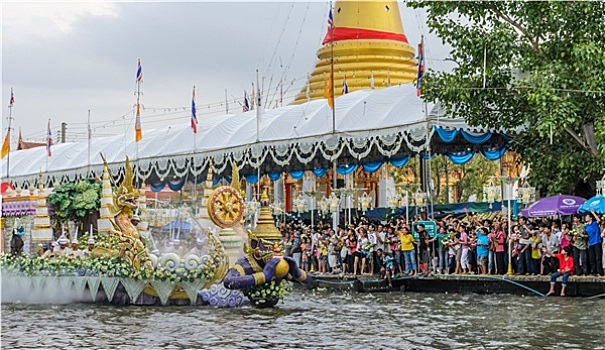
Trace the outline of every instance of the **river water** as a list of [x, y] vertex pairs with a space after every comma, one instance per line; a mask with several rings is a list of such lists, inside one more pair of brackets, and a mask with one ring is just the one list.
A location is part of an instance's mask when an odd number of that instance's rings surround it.
[[49, 305], [3, 304], [1, 308], [1, 349], [45, 348], [86, 349], [90, 348], [127, 349], [405, 349], [605, 349], [605, 300], [551, 297], [547, 298], [498, 295], [393, 293], [362, 294], [334, 293], [296, 289], [274, 309], [241, 308], [237, 309], [218, 309], [207, 307], [123, 307], [87, 304]]

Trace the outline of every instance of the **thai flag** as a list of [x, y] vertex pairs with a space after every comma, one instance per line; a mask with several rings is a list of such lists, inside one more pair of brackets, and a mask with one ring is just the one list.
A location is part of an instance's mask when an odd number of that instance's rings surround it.
[[137, 82], [141, 82], [142, 80], [142, 69], [140, 59], [138, 59], [138, 65], [136, 77]]
[[13, 89], [11, 87], [11, 93], [9, 106], [12, 107], [14, 105], [14, 101], [15, 101], [13, 93]]
[[244, 90], [244, 97], [243, 112], [246, 112], [250, 110], [250, 104], [247, 95], [247, 94]]
[[47, 136], [46, 145], [47, 153], [48, 157], [51, 157], [52, 155], [51, 147], [53, 143], [52, 136], [52, 134], [50, 126], [50, 118], [49, 118], [47, 126]]
[[417, 78], [416, 82], [417, 96], [421, 96], [421, 80], [424, 73], [424, 66], [425, 62], [423, 44], [423, 37], [422, 35], [421, 40], [421, 41], [418, 46], [418, 52], [419, 56], [418, 63], [418, 67]]
[[195, 101], [195, 87], [194, 85], [192, 94], [191, 111], [191, 125], [193, 132], [193, 133], [197, 133], [197, 125], [198, 123], [196, 106]]
[[331, 28], [334, 24], [334, 22], [332, 8], [330, 8], [328, 22], [328, 23]]
[[348, 94], [349, 90], [348, 89], [348, 85], [346, 79], [346, 74], [344, 75], [342, 91], [342, 95], [347, 94]]

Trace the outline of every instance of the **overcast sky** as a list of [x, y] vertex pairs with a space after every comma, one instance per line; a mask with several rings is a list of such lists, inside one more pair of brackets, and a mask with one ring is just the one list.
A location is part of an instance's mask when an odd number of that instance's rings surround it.
[[[329, 3], [316, 1], [278, 2], [88, 2], [23, 3], [2, 1], [2, 132], [6, 134], [10, 88], [14, 88], [15, 104], [13, 110], [14, 143], [20, 126], [25, 140], [44, 141], [48, 117], [56, 141], [61, 122], [67, 122], [67, 141], [85, 140], [87, 115], [90, 108], [94, 138], [133, 131], [134, 117], [136, 59], [141, 59], [143, 69], [142, 98], [142, 131], [189, 123], [191, 98], [192, 86], [196, 85], [196, 100], [199, 118], [209, 115], [225, 114], [225, 88], [229, 101], [229, 113], [240, 112], [244, 89], [249, 91], [258, 68], [265, 95], [274, 102], [278, 99], [277, 82], [284, 76], [285, 104], [290, 102], [306, 81], [306, 76], [314, 67], [317, 51], [325, 34]], [[408, 8], [400, 1], [400, 10], [406, 35], [411, 45], [416, 49], [421, 33], [425, 35], [427, 66], [435, 68], [447, 68], [443, 61], [448, 51], [434, 35], [428, 35], [424, 12]]]

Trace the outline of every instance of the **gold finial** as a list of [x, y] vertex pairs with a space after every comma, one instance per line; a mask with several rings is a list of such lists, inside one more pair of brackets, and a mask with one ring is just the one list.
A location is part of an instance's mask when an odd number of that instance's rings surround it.
[[233, 161], [231, 162], [232, 170], [232, 178], [231, 187], [238, 191], [241, 191], [240, 185], [240, 181], [239, 172], [237, 164]]
[[122, 186], [126, 187], [129, 191], [133, 189], [133, 170], [128, 156], [126, 157], [125, 168], [125, 173], [124, 178], [122, 184]]
[[206, 181], [212, 183], [213, 169], [213, 163], [211, 158], [208, 162], [208, 169]]
[[41, 169], [39, 173], [39, 177], [38, 188], [40, 193], [44, 190], [43, 183], [43, 175]]

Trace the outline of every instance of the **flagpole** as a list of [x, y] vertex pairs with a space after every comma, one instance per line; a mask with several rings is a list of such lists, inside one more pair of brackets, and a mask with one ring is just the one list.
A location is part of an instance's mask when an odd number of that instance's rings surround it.
[[138, 63], [136, 80], [137, 84], [136, 97], [137, 95], [136, 105], [135, 128], [135, 162], [138, 173], [139, 169], [139, 147], [138, 142], [142, 137], [142, 131], [140, 119], [141, 118], [140, 113], [140, 97], [141, 93], [140, 90], [140, 86], [142, 79], [142, 68], [140, 63], [140, 59], [138, 59]]
[[91, 155], [91, 134], [90, 119], [90, 115], [91, 111], [92, 110], [88, 109], [88, 119], [87, 123], [88, 139], [88, 148], [87, 167], [87, 176], [90, 176]]
[[[330, 37], [331, 59], [330, 61], [331, 67], [330, 77], [331, 81], [331, 97], [333, 102], [332, 115], [332, 133], [335, 134], [336, 132], [336, 120], [334, 90], [334, 34], [333, 36], [334, 30], [334, 20], [332, 19], [330, 26]], [[337, 187], [337, 172], [336, 174], [337, 166], [337, 162], [334, 158], [333, 165], [333, 188], [336, 189]], [[330, 11], [332, 11], [333, 6], [331, 1], [330, 4]]]
[[11, 182], [9, 181], [10, 161], [10, 136], [12, 117], [13, 100], [13, 96], [12, 87], [11, 89], [11, 99], [8, 107], [9, 109], [8, 125], [7, 136], [9, 148], [9, 150], [7, 154], [7, 182]]
[[[136, 107], [136, 113], [138, 118], [140, 118], [140, 80], [137, 79], [137, 89], [136, 96], [137, 94]], [[138, 167], [138, 152], [139, 148], [138, 145], [138, 141], [136, 141], [135, 144], [135, 157], [137, 165]]]
[[[260, 126], [260, 98], [262, 97], [258, 96], [260, 93], [260, 88], [258, 93], [256, 97], [258, 100], [257, 106], [256, 121], [257, 130], [256, 131], [256, 142], [258, 143], [260, 140], [260, 136], [259, 132]], [[258, 68], [256, 71], [257, 88], [259, 87], [258, 82], [259, 81], [258, 74]]]
[[226, 110], [226, 114], [229, 114], [229, 109], [228, 100], [227, 89], [225, 89], [225, 98]]
[[[197, 171], [196, 173], [194, 169], [194, 200], [196, 204], [196, 208], [195, 213], [197, 216]], [[195, 132], [193, 134], [193, 153], [195, 156], [196, 152], [196, 148], [197, 144], [196, 140], [197, 134], [197, 125], [196, 128]], [[195, 109], [194, 103], [195, 99], [195, 86], [193, 86], [192, 101], [192, 108]], [[195, 110], [191, 110], [192, 116], [195, 115], [196, 119], [194, 122], [192, 119], [192, 123], [197, 121], [197, 115]], [[192, 168], [195, 169], [195, 167]]]
[[[258, 69], [256, 70], [257, 90], [257, 109], [256, 114], [257, 128], [256, 133], [257, 131], [256, 143], [260, 143], [260, 126], [261, 110], [262, 106], [261, 101], [261, 97], [259, 81]], [[260, 183], [260, 164], [258, 164], [257, 173], [257, 196], [259, 203], [260, 201], [260, 190], [261, 192]]]
[[283, 106], [283, 76], [280, 80], [280, 98], [279, 102], [280, 106]]
[[[426, 183], [427, 197], [430, 201], [431, 216], [434, 220], [434, 203], [433, 192], [431, 186], [432, 177], [431, 144], [431, 129], [428, 108], [428, 104], [425, 99], [424, 104], [424, 109], [426, 121], [426, 135], [427, 139], [428, 163], [428, 179], [426, 179]], [[419, 51], [418, 53], [419, 57], [418, 67], [419, 73], [417, 79], [417, 87], [420, 87], [420, 80], [424, 71], [424, 38], [425, 37], [421, 36], [421, 42], [419, 46]], [[421, 95], [421, 91], [419, 88], [417, 93], [420, 98]], [[428, 205], [427, 208], [427, 219], [428, 217]]]
[[52, 145], [51, 146], [50, 135], [50, 118], [49, 118], [47, 126], [47, 155], [45, 163], [45, 172], [48, 173], [48, 160], [50, 156], [49, 149]]
[[310, 76], [311, 75], [307, 74], [307, 79], [306, 94], [306, 98], [308, 103], [311, 100], [310, 95], [310, 82], [309, 80]]

